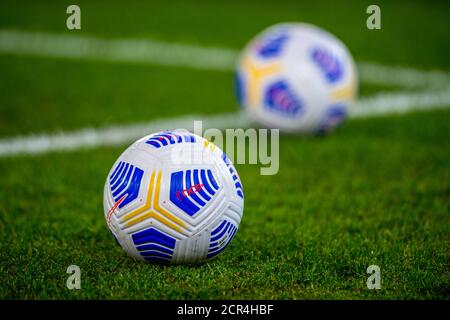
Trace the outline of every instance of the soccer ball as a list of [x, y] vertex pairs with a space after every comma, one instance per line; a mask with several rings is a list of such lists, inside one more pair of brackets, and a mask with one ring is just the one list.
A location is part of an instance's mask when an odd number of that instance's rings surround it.
[[349, 52], [343, 43], [331, 34], [315, 26], [301, 23], [282, 23], [268, 28], [254, 38], [243, 51], [238, 63], [235, 82], [237, 99], [244, 108], [251, 119], [266, 127], [275, 128], [290, 132], [308, 133], [325, 132], [336, 127], [346, 116], [356, 96], [358, 82], [355, 64]]
[[179, 264], [184, 263], [198, 263], [215, 257], [226, 248], [235, 235], [243, 213], [244, 203], [243, 187], [235, 168], [224, 152], [208, 140], [187, 131], [164, 131], [141, 138], [126, 149], [114, 164], [107, 177], [104, 188], [104, 213], [107, 224], [117, 241], [128, 254], [137, 259], [150, 262]]

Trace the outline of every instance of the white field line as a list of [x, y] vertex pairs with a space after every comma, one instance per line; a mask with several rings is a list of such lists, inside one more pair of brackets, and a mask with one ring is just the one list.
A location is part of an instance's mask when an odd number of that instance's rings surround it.
[[395, 86], [402, 87], [406, 89], [412, 89], [428, 87], [443, 87], [450, 84], [450, 74], [442, 71], [423, 71], [410, 68], [387, 66], [375, 63], [367, 63], [361, 62], [356, 65], [358, 65], [358, 69], [362, 82], [370, 84], [376, 84], [384, 86]]
[[[159, 41], [139, 39], [107, 39], [90, 36], [67, 35], [42, 32], [31, 32], [2, 29], [0, 33], [0, 52], [5, 53], [71, 59], [86, 59], [90, 60], [148, 64], [183, 67], [212, 70], [233, 70], [239, 53], [238, 51], [230, 49], [207, 47], [168, 43]], [[358, 63], [361, 82], [385, 85], [400, 86], [406, 88], [431, 87], [442, 86], [450, 83], [450, 74], [439, 71], [421, 71], [413, 69], [398, 67], [391, 67], [369, 63]]]
[[216, 70], [229, 70], [233, 69], [237, 53], [237, 51], [220, 48], [208, 48], [186, 45], [167, 43], [151, 40], [125, 39], [104, 39], [90, 36], [62, 35], [39, 32], [29, 32], [6, 30], [0, 30], [0, 52], [7, 53], [71, 59], [84, 59], [102, 61], [125, 62], [164, 65]]
[[246, 127], [249, 123], [247, 119], [238, 113], [227, 113], [210, 116], [200, 115], [197, 116], [193, 115], [175, 118], [157, 120], [145, 123], [136, 123], [128, 125], [112, 126], [97, 129], [91, 128], [86, 128], [70, 132], [61, 132], [53, 134], [38, 134], [12, 138], [0, 139], [0, 157], [21, 154], [35, 154], [46, 153], [54, 151], [66, 151], [105, 146], [117, 146], [129, 143], [151, 133], [165, 130], [184, 129], [192, 131], [195, 120], [202, 120], [203, 128], [218, 128], [223, 129], [237, 127]]
[[[91, 37], [57, 35], [46, 33], [0, 30], [0, 52], [14, 54], [19, 54], [61, 58], [156, 64], [215, 70], [232, 70], [239, 52], [233, 50], [164, 43], [156, 41], [118, 39], [114, 40]], [[245, 128], [252, 124], [242, 113], [228, 113], [209, 116], [189, 116], [121, 126], [111, 126], [97, 129], [87, 128], [71, 132], [62, 132], [54, 134], [42, 134], [0, 139], [0, 157], [11, 156], [19, 154], [40, 154], [54, 151], [75, 150], [83, 148], [93, 148], [103, 146], [116, 146], [129, 143], [149, 133], [162, 130], [184, 128], [192, 131], [194, 120], [203, 120], [203, 128]], [[383, 93], [367, 98], [361, 98], [350, 114], [350, 118], [357, 118], [418, 110], [425, 110], [439, 108], [448, 108], [450, 104], [450, 75], [437, 71], [427, 72], [404, 68], [392, 67], [366, 63], [359, 64], [361, 82], [399, 86], [406, 88], [427, 88], [428, 91], [391, 93]]]
[[450, 107], [450, 85], [441, 89], [429, 89], [425, 91], [413, 91], [397, 92], [381, 93], [368, 97], [360, 98], [355, 107], [351, 109], [349, 116], [351, 118], [360, 118], [404, 113], [413, 111], [439, 109], [446, 109]]
[[[0, 157], [12, 156], [20, 154], [42, 154], [57, 151], [66, 151], [99, 147], [104, 146], [117, 146], [127, 144], [153, 132], [183, 128], [192, 131], [195, 120], [202, 120], [203, 131], [209, 128], [225, 129], [230, 128], [246, 128], [252, 124], [243, 113], [236, 112], [223, 114], [190, 116], [119, 126], [110, 126], [97, 129], [87, 128], [71, 132], [62, 132], [54, 134], [41, 134], [24, 136], [12, 138], [0, 139]], [[421, 92], [413, 94], [409, 93], [389, 93], [376, 95], [371, 98], [361, 98], [350, 114], [350, 118], [358, 118], [381, 115], [400, 113], [415, 110], [425, 110], [440, 108], [448, 108], [450, 104], [450, 88]]]

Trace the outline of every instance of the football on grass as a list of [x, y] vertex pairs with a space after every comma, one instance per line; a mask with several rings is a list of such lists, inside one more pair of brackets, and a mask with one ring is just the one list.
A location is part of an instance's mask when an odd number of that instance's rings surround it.
[[137, 259], [150, 262], [179, 264], [184, 263], [198, 263], [215, 257], [224, 250], [236, 234], [243, 213], [244, 203], [244, 194], [242, 184], [235, 168], [224, 152], [204, 138], [185, 131], [171, 132], [167, 131], [149, 135], [133, 143], [115, 162], [106, 179], [104, 190], [104, 212], [107, 225], [122, 248], [131, 256]]
[[358, 84], [357, 73], [353, 59], [346, 47], [339, 39], [324, 30], [312, 25], [300, 23], [283, 23], [268, 28], [256, 36], [244, 49], [238, 63], [236, 75], [236, 94], [239, 102], [247, 112], [251, 119], [263, 126], [273, 128], [278, 128], [284, 131], [306, 133], [325, 132], [334, 128], [345, 119], [356, 96]]

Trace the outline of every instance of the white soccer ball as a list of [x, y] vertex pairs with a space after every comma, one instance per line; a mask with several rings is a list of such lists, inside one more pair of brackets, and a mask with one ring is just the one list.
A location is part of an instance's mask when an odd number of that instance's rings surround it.
[[235, 235], [242, 217], [244, 205], [243, 187], [236, 170], [224, 152], [204, 138], [185, 131], [170, 132], [166, 131], [147, 136], [137, 141], [122, 153], [108, 174], [104, 188], [104, 212], [107, 225], [123, 249], [131, 256], [140, 260], [159, 263], [195, 263], [213, 258], [225, 249]]
[[334, 128], [346, 117], [356, 97], [358, 84], [357, 71], [352, 57], [344, 44], [338, 39], [329, 33], [315, 26], [301, 23], [282, 23], [268, 28], [256, 36], [245, 48], [239, 60], [236, 75], [236, 94], [239, 102], [244, 108], [251, 119], [266, 127], [278, 128], [284, 131], [306, 133], [324, 132]]

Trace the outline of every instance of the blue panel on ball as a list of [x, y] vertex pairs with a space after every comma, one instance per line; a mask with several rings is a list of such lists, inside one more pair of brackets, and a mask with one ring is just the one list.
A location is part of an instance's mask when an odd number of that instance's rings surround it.
[[264, 97], [264, 104], [266, 109], [277, 114], [291, 118], [298, 115], [302, 108], [302, 104], [298, 96], [291, 89], [286, 81], [278, 81], [270, 85], [269, 85], [265, 92]]
[[207, 170], [207, 174], [210, 182], [211, 182], [211, 186], [217, 191], [219, 188], [219, 187], [213, 175], [211, 170]]
[[168, 131], [165, 131], [151, 136], [146, 142], [146, 144], [148, 144], [156, 148], [160, 148], [166, 146], [184, 142], [188, 143], [192, 143], [196, 142], [196, 140], [195, 136], [189, 133], [176, 133]]
[[225, 153], [222, 153], [222, 159], [228, 168], [232, 178], [235, 183], [236, 191], [236, 193], [239, 197], [244, 198], [243, 188], [238, 176], [231, 162]]
[[110, 186], [113, 198], [116, 203], [120, 200], [120, 202], [117, 208], [121, 208], [134, 200], [138, 197], [140, 187], [144, 171], [141, 169], [135, 166], [125, 162], [120, 162], [109, 179], [110, 181]]
[[329, 83], [334, 83], [338, 81], [342, 78], [343, 72], [343, 68], [341, 63], [338, 58], [334, 56], [331, 52], [326, 49], [321, 47], [316, 47], [311, 52], [311, 58], [319, 68]]
[[124, 162], [120, 162], [118, 166], [116, 166], [115, 170], [113, 172], [110, 177], [110, 184], [113, 184], [116, 180], [120, 174], [120, 173], [122, 169], [125, 164]]
[[135, 245], [140, 245], [146, 243], [152, 243], [159, 244], [172, 249], [175, 247], [176, 240], [173, 238], [159, 231], [152, 227], [152, 228], [147, 229], [136, 233], [132, 235], [132, 238]]
[[272, 58], [278, 56], [281, 52], [284, 45], [288, 39], [288, 35], [283, 32], [275, 35], [271, 35], [262, 40], [257, 45], [256, 49], [260, 57], [267, 58]]
[[191, 216], [198, 212], [200, 208], [195, 205], [189, 198], [189, 197], [186, 193], [183, 183], [185, 179], [185, 171], [178, 171], [171, 174], [170, 193], [170, 200], [178, 207], [186, 213]]
[[170, 201], [190, 216], [193, 216], [203, 208], [219, 188], [216, 180], [213, 175], [211, 170], [203, 169], [195, 169], [193, 170], [179, 171], [171, 173], [170, 192]]
[[132, 238], [133, 242], [140, 254], [145, 260], [153, 262], [162, 263], [168, 263], [172, 258], [176, 243], [176, 239], [152, 227], [142, 231], [132, 234]]
[[232, 223], [228, 221], [224, 220], [222, 223], [211, 232], [211, 237], [210, 244], [207, 256], [207, 260], [216, 256], [226, 248], [233, 238], [237, 230], [237, 226]]
[[[198, 169], [194, 169], [193, 174], [194, 178], [194, 182], [196, 185], [200, 184], [200, 172]], [[202, 187], [198, 192], [206, 201], [209, 201], [211, 198], [205, 191]]]
[[211, 234], [211, 245], [210, 245], [212, 248], [214, 241], [216, 241], [218, 240], [227, 232], [231, 225], [231, 223], [229, 222], [223, 221], [226, 222], [224, 226], [220, 229], [220, 232], [216, 233], [213, 237], [213, 234]]
[[[202, 207], [205, 206], [206, 203], [195, 193], [199, 191], [197, 191], [196, 184], [193, 184], [191, 180], [191, 170], [187, 170], [186, 173], [186, 189], [190, 190], [190, 189], [194, 188], [194, 192], [192, 192], [188, 195], [195, 201], [195, 203]], [[199, 188], [199, 190], [202, 190], [202, 188]]]
[[120, 162], [119, 166], [120, 168], [115, 176], [110, 178], [110, 185], [113, 190], [120, 182], [123, 178], [126, 173], [127, 169], [128, 171], [129, 164], [124, 162]]
[[123, 177], [122, 179], [118, 180], [120, 182], [115, 185], [114, 185], [110, 188], [114, 191], [112, 193], [113, 197], [117, 197], [117, 195], [119, 195], [128, 184], [131, 178], [131, 176], [133, 172], [134, 167], [133, 166], [129, 166], [126, 173]]
[[337, 104], [328, 108], [322, 121], [319, 126], [317, 130], [318, 133], [325, 133], [335, 128], [336, 127], [344, 120], [347, 115], [347, 111], [346, 105], [342, 104]]
[[211, 236], [214, 236], [218, 234], [222, 230], [226, 227], [228, 222], [225, 220], [223, 220], [221, 224], [215, 229], [211, 232]]

